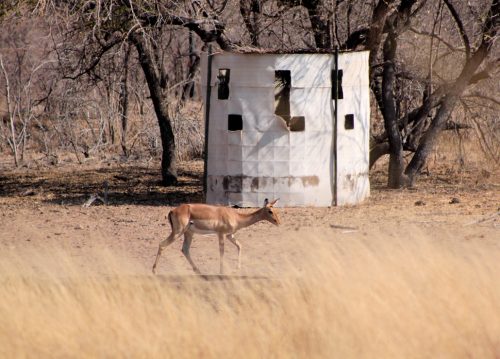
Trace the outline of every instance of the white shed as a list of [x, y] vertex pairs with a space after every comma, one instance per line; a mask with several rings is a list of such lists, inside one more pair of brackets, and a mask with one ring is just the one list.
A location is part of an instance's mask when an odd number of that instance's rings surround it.
[[[206, 172], [206, 203], [254, 207], [261, 206], [265, 198], [280, 198], [280, 206], [327, 206], [359, 203], [369, 196], [370, 190], [368, 173], [369, 165], [369, 88], [368, 51], [338, 53], [338, 72], [335, 71], [335, 55], [312, 53], [290, 54], [264, 53], [219, 53], [202, 57], [202, 82], [208, 126], [208, 134]], [[337, 124], [335, 118], [335, 91], [336, 87], [338, 101]], [[209, 80], [210, 88], [206, 86]]]

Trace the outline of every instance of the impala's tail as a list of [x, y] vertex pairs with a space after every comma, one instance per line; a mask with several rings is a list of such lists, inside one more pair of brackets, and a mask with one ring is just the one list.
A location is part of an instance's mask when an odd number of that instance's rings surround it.
[[168, 218], [169, 223], [171, 227], [171, 231], [173, 231], [174, 227], [172, 216], [173, 215], [172, 211], [173, 213], [172, 209], [168, 214], [167, 218]]

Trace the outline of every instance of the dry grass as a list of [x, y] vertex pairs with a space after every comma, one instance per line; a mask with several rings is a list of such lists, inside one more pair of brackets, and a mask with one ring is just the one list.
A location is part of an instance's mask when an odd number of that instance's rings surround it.
[[[192, 357], [357, 358], [500, 358], [500, 250], [497, 221], [470, 227], [463, 225], [498, 212], [498, 164], [488, 164], [481, 154], [448, 139], [428, 163], [429, 174], [420, 177], [418, 190], [386, 191], [386, 167], [382, 161], [371, 173], [372, 196], [369, 202], [356, 207], [283, 209], [284, 226], [278, 228], [262, 225], [240, 233], [244, 246], [243, 273], [267, 277], [210, 277], [180, 276], [188, 266], [181, 254], [179, 241], [163, 255], [159, 273], [176, 273], [176, 277], [148, 275], [160, 237], [167, 235], [166, 206], [200, 199], [201, 162], [181, 165], [181, 187], [164, 189], [157, 186], [158, 166], [103, 162], [100, 167], [88, 163], [76, 169], [72, 163], [46, 171], [23, 169], [4, 171], [0, 193], [0, 357]], [[218, 245], [200, 239], [192, 254], [210, 274], [218, 267]], [[104, 180], [109, 181], [112, 205], [80, 209], [89, 194], [100, 190]], [[360, 230], [349, 234], [329, 227], [333, 224], [356, 226]], [[228, 245], [226, 266], [235, 265], [235, 249]], [[450, 204], [451, 197], [461, 198], [459, 204]], [[419, 199], [427, 204], [414, 206]]]
[[500, 356], [500, 316], [499, 247], [493, 244], [452, 240], [453, 236], [430, 240], [415, 228], [409, 228], [409, 238], [401, 239], [389, 232], [371, 236], [360, 235], [344, 240], [334, 240], [321, 233], [311, 233], [307, 239], [299, 232], [284, 233], [278, 240], [287, 242], [303, 253], [300, 260], [291, 260], [283, 272], [270, 274], [269, 278], [217, 277], [161, 277], [134, 275], [134, 264], [129, 260], [96, 249], [96, 261], [104, 263], [105, 273], [83, 271], [77, 259], [60, 250], [52, 254], [29, 252], [17, 257], [0, 256], [0, 357], [174, 357], [178, 358], [261, 357], [417, 358], [422, 357], [459, 358], [463, 357], [486, 358]]

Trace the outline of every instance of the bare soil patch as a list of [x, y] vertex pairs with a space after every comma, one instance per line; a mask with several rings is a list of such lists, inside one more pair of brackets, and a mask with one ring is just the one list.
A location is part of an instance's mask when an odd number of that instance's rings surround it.
[[[92, 165], [79, 166], [70, 164], [56, 168], [39, 170], [26, 168], [5, 170], [0, 174], [0, 247], [5, 255], [30, 251], [39, 252], [48, 248], [63, 248], [80, 260], [82, 268], [99, 271], [91, 253], [102, 248], [117, 253], [130, 263], [130, 274], [149, 274], [159, 241], [167, 236], [170, 230], [166, 218], [169, 209], [181, 203], [202, 201], [202, 183], [203, 163], [199, 161], [180, 163], [180, 186], [163, 188], [159, 183], [159, 168], [144, 162], [123, 163], [110, 161]], [[298, 238], [309, 238], [317, 232], [333, 241], [367, 240], [374, 235], [400, 238], [403, 244], [411, 232], [417, 230], [436, 240], [471, 241], [481, 246], [499, 246], [499, 227], [500, 187], [498, 174], [476, 170], [453, 171], [446, 167], [434, 169], [430, 176], [423, 176], [417, 189], [391, 190], [385, 189], [385, 176], [382, 170], [372, 171], [372, 194], [369, 200], [359, 206], [324, 208], [281, 208], [282, 226], [274, 227], [267, 223], [261, 223], [241, 231], [238, 235], [243, 247], [242, 275], [256, 276], [279, 272], [286, 262], [294, 261], [303, 255], [292, 242]], [[207, 275], [217, 274], [219, 257], [216, 237], [195, 236], [192, 248], [193, 259]], [[181, 243], [177, 242], [165, 251], [159, 265], [160, 274], [193, 274], [180, 251]], [[96, 202], [88, 208], [81, 207], [92, 194], [103, 194], [105, 181], [108, 185], [108, 206]], [[236, 274], [236, 249], [228, 242], [226, 248], [226, 267], [230, 273]]]

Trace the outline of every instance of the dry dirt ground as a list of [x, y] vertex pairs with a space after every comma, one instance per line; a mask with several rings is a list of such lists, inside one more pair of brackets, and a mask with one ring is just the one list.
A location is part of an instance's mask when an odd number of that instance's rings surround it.
[[[118, 161], [102, 161], [98, 165], [88, 164], [81, 165], [69, 164], [50, 169], [23, 168], [19, 169], [4, 168], [0, 174], [0, 257], [40, 252], [50, 257], [50, 251], [62, 248], [71, 254], [83, 270], [96, 271], [104, 270], [94, 258], [96, 252], [106, 250], [115, 253], [129, 263], [130, 273], [149, 274], [160, 240], [167, 236], [170, 230], [166, 217], [170, 207], [187, 202], [200, 202], [202, 198], [201, 182], [203, 163], [199, 161], [180, 164], [180, 183], [178, 187], [165, 188], [158, 185], [159, 169], [144, 162], [122, 163]], [[500, 179], [497, 172], [482, 170], [454, 170], [449, 168], [433, 169], [431, 176], [422, 176], [416, 189], [387, 190], [382, 170], [371, 171], [372, 194], [369, 200], [360, 205], [349, 207], [317, 208], [284, 208], [280, 210], [283, 224], [279, 228], [263, 222], [237, 233], [243, 247], [241, 275], [266, 275], [279, 272], [285, 262], [291, 263], [303, 255], [289, 238], [309, 240], [317, 234], [332, 241], [347, 241], [381, 235], [401, 239], [402, 246], [415, 231], [436, 241], [470, 241], [481, 246], [500, 246], [500, 219], [498, 215], [500, 204]], [[217, 275], [219, 262], [218, 244], [215, 237], [195, 236], [191, 251], [193, 259], [204, 273]], [[158, 268], [159, 274], [193, 274], [181, 251], [181, 242], [178, 241], [165, 251]], [[88, 207], [82, 206], [92, 194], [103, 193], [103, 182], [109, 184], [108, 205], [95, 203]], [[227, 242], [225, 261], [228, 274], [236, 274], [236, 248]]]

